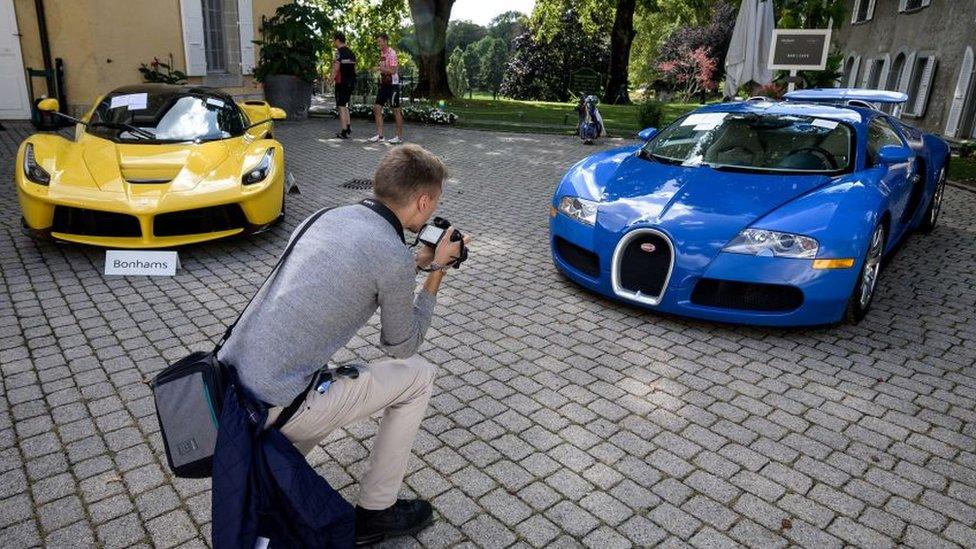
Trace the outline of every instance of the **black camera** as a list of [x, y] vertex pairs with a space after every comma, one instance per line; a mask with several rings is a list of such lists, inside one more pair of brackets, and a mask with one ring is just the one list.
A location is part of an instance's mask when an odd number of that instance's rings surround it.
[[[432, 247], [436, 247], [445, 236], [448, 228], [452, 225], [445, 218], [435, 217], [431, 224], [425, 224], [418, 233], [418, 240], [428, 246]], [[463, 240], [463, 234], [455, 228], [449, 236], [450, 241], [460, 243], [460, 255], [454, 258], [451, 263], [455, 268], [459, 268], [460, 264], [468, 258], [468, 251]]]

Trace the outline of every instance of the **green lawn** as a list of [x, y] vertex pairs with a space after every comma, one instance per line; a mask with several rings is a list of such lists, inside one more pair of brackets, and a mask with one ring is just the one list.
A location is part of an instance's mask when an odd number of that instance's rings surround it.
[[[537, 101], [519, 101], [502, 98], [492, 100], [491, 95], [475, 93], [472, 99], [458, 98], [447, 102], [445, 109], [458, 115], [458, 127], [532, 132], [573, 134], [577, 123], [575, 104]], [[609, 135], [628, 137], [639, 131], [636, 112], [637, 105], [600, 105], [599, 108]], [[664, 105], [664, 124], [669, 123], [681, 115], [700, 106], [696, 104], [675, 104]]]
[[976, 184], [976, 157], [964, 158], [954, 157], [950, 160], [949, 177], [951, 181], [971, 183]]

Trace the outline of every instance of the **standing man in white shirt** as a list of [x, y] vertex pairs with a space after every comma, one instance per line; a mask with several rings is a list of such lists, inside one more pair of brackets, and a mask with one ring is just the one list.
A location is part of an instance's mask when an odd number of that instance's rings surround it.
[[388, 44], [389, 38], [386, 33], [380, 33], [377, 38], [377, 44], [380, 50], [380, 57], [379, 66], [372, 69], [379, 73], [379, 87], [373, 108], [377, 131], [376, 135], [367, 141], [374, 143], [384, 141], [383, 106], [390, 106], [394, 113], [396, 128], [396, 136], [387, 141], [392, 144], [398, 144], [403, 143], [402, 135], [403, 131], [403, 120], [401, 106], [401, 90], [398, 69], [397, 53]]

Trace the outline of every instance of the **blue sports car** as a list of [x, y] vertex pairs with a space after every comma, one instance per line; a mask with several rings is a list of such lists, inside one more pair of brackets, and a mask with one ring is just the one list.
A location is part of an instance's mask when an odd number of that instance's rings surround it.
[[649, 128], [639, 134], [645, 143], [597, 153], [571, 167], [555, 191], [550, 210], [550, 241], [554, 265], [571, 280], [600, 294], [652, 310], [724, 322], [778, 326], [799, 326], [861, 321], [871, 305], [883, 260], [912, 230], [931, 231], [938, 220], [950, 152], [946, 141], [913, 128], [889, 113], [908, 98], [902, 93], [867, 90], [824, 89], [792, 92], [781, 102], [762, 99], [704, 106], [659, 131]]

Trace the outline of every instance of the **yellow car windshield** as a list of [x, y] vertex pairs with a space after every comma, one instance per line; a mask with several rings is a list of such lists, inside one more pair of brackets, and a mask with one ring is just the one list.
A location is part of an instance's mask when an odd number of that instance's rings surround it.
[[245, 129], [245, 121], [236, 104], [231, 100], [209, 95], [166, 90], [161, 92], [112, 93], [105, 97], [94, 110], [89, 120], [88, 133], [118, 142], [142, 141], [165, 142], [207, 141], [241, 136]]

